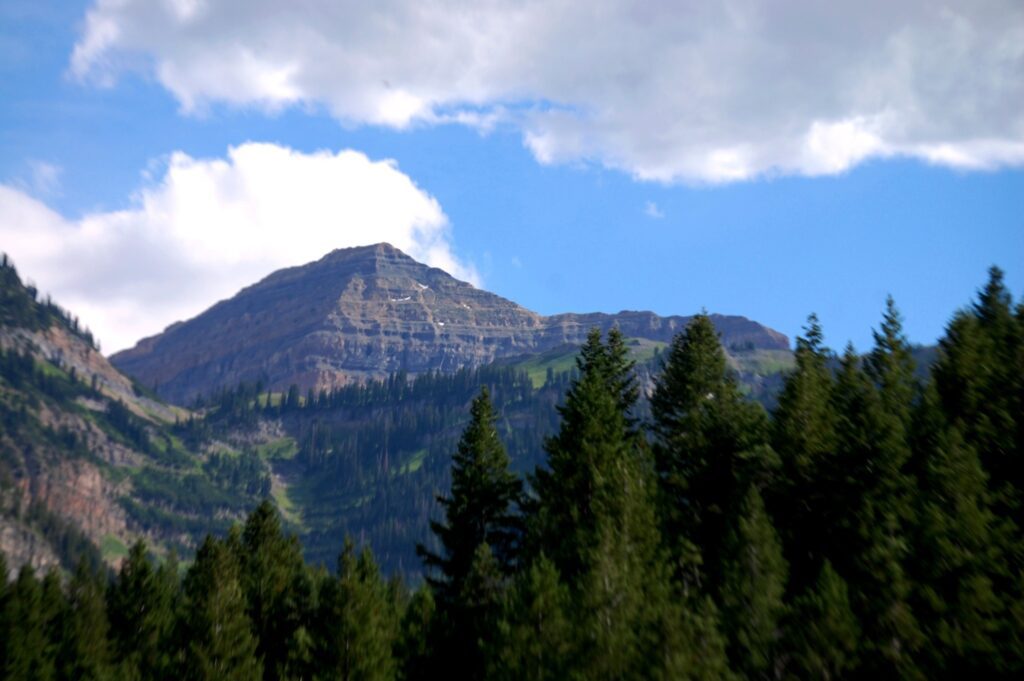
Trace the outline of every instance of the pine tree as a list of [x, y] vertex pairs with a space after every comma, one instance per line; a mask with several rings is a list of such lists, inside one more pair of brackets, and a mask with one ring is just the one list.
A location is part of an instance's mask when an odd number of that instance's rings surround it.
[[492, 550], [487, 543], [477, 545], [469, 571], [462, 583], [458, 601], [458, 615], [454, 622], [455, 626], [454, 635], [457, 645], [449, 649], [453, 653], [460, 655], [460, 671], [453, 676], [469, 679], [486, 679], [488, 647], [495, 637], [505, 592], [507, 578], [502, 572]]
[[729, 658], [735, 668], [750, 679], [770, 678], [785, 610], [783, 600], [787, 577], [787, 568], [778, 536], [767, 513], [761, 496], [755, 487], [751, 485], [727, 536], [724, 549], [725, 562], [721, 598], [724, 629], [730, 634]]
[[78, 681], [98, 681], [114, 678], [108, 641], [108, 624], [104, 598], [104, 587], [101, 576], [92, 572], [84, 558], [79, 563], [68, 589], [69, 612], [65, 628], [60, 656], [60, 678]]
[[41, 589], [40, 614], [44, 629], [45, 637], [45, 643], [42, 653], [46, 660], [47, 674], [52, 674], [56, 676], [59, 671], [57, 664], [64, 636], [65, 629], [69, 616], [68, 602], [64, 593], [61, 577], [57, 567], [52, 566], [42, 580]]
[[832, 529], [848, 511], [843, 502], [844, 473], [835, 461], [837, 445], [836, 434], [837, 417], [832, 408], [833, 375], [829, 365], [831, 353], [823, 344], [823, 333], [817, 317], [811, 314], [804, 335], [796, 340], [795, 368], [786, 378], [773, 419], [772, 446], [778, 454], [781, 465], [777, 482], [768, 499], [770, 508], [776, 513], [790, 567], [790, 577], [794, 590], [799, 591], [814, 585], [825, 555], [842, 548], [831, 546]]
[[46, 614], [44, 610], [42, 587], [32, 568], [27, 564], [22, 566], [17, 578], [10, 588], [7, 599], [6, 616], [8, 635], [6, 642], [6, 658], [2, 678], [6, 681], [44, 681], [55, 678], [53, 658], [49, 653], [50, 646], [48, 641]]
[[795, 599], [790, 610], [784, 643], [785, 653], [784, 678], [797, 680], [810, 679], [832, 680], [846, 678], [857, 665], [857, 654], [860, 631], [852, 609], [847, 585], [826, 559], [816, 581]]
[[[453, 459], [451, 496], [438, 498], [445, 512], [445, 522], [432, 522], [431, 527], [442, 545], [442, 555], [430, 552], [422, 546], [417, 547], [427, 566], [437, 569], [440, 575], [427, 577], [435, 591], [438, 611], [433, 638], [440, 659], [461, 658], [459, 675], [468, 679], [482, 678], [485, 670], [479, 627], [497, 618], [500, 593], [495, 593], [488, 597], [473, 590], [484, 587], [480, 580], [485, 578], [480, 569], [493, 567], [500, 574], [486, 576], [486, 580], [496, 580], [492, 587], [499, 592], [505, 579], [501, 575], [511, 572], [521, 523], [512, 513], [521, 496], [521, 482], [509, 469], [509, 460], [497, 432], [495, 415], [488, 391], [485, 386], [471, 405], [470, 422], [464, 431]], [[493, 565], [476, 562], [484, 558], [493, 559]], [[473, 585], [466, 581], [474, 577]], [[483, 612], [489, 606], [492, 612]]]
[[580, 650], [570, 672], [594, 679], [659, 676], [664, 657], [659, 654], [659, 627], [665, 620], [660, 607], [669, 601], [669, 571], [661, 551], [654, 506], [654, 481], [649, 452], [631, 420], [630, 376], [631, 364], [622, 353], [625, 344], [620, 341], [607, 348], [596, 331], [591, 333], [577, 360], [580, 376], [574, 380], [559, 411], [562, 418], [560, 431], [546, 442], [548, 467], [537, 471], [533, 479], [537, 497], [530, 519], [533, 555], [548, 555], [569, 588]]
[[574, 649], [575, 639], [570, 616], [570, 592], [561, 581], [553, 563], [542, 554], [519, 574], [498, 627], [497, 642], [492, 652], [488, 678], [510, 681], [557, 681], [567, 678]]
[[767, 419], [762, 407], [745, 400], [728, 365], [713, 324], [705, 314], [694, 316], [684, 332], [674, 339], [651, 399], [654, 441], [654, 458], [658, 479], [662, 525], [677, 571], [684, 570], [684, 560], [690, 545], [695, 546], [704, 560], [704, 571], [711, 593], [716, 594], [721, 584], [722, 542], [737, 506], [744, 496], [747, 485], [762, 481], [773, 465], [774, 454], [762, 446], [767, 440]]
[[976, 452], [963, 439], [955, 425], [946, 424], [940, 412], [934, 385], [930, 383], [918, 413], [915, 431], [915, 457], [920, 473], [913, 573], [916, 578], [916, 609], [929, 643], [924, 649], [930, 679], [945, 676], [949, 678], [990, 675], [998, 666], [998, 628], [1004, 604], [995, 591], [993, 579], [1006, 575], [1006, 566], [994, 531], [995, 519], [990, 509], [985, 476]]
[[923, 639], [910, 605], [911, 584], [906, 573], [909, 544], [908, 524], [912, 513], [913, 485], [905, 470], [908, 450], [899, 414], [887, 413], [884, 407], [886, 400], [860, 366], [859, 356], [849, 346], [843, 357], [834, 395], [834, 408], [839, 417], [837, 428], [839, 454], [837, 462], [846, 472], [849, 484], [842, 495], [848, 508], [846, 518], [834, 529], [844, 550], [828, 557], [836, 564], [841, 561], [853, 598], [854, 609], [862, 627], [864, 654], [861, 658], [864, 673], [880, 678], [920, 679], [915, 656]]
[[228, 680], [249, 681], [263, 677], [262, 663], [256, 655], [256, 642], [246, 610], [245, 596], [239, 583], [239, 570], [234, 552], [228, 547], [228, 542], [220, 542], [208, 536], [196, 554], [195, 562], [187, 574], [184, 585], [185, 607], [185, 620], [188, 644], [184, 668], [185, 679], [200, 681]]
[[301, 589], [305, 567], [297, 538], [285, 536], [282, 531], [278, 512], [270, 500], [264, 500], [248, 517], [241, 535], [241, 551], [238, 559], [241, 569], [241, 583], [246, 596], [247, 612], [257, 638], [257, 656], [263, 660], [265, 681], [276, 681], [289, 675], [289, 657], [302, 652], [300, 642], [303, 635], [299, 630], [305, 626], [311, 613], [301, 611], [300, 602]]
[[432, 591], [428, 585], [423, 585], [413, 595], [406, 608], [402, 618], [399, 637], [396, 646], [396, 656], [400, 667], [398, 677], [406, 681], [428, 681], [436, 676], [431, 666], [432, 659], [431, 632], [434, 628], [435, 604]]
[[485, 543], [493, 548], [504, 570], [511, 568], [519, 523], [512, 514], [521, 494], [522, 483], [509, 469], [509, 460], [496, 429], [496, 418], [488, 390], [484, 386], [470, 408], [470, 422], [464, 431], [453, 459], [451, 496], [438, 498], [445, 513], [445, 523], [432, 522], [431, 527], [443, 546], [443, 555], [432, 554], [422, 546], [418, 548], [428, 567], [438, 568], [441, 575], [428, 578], [436, 589], [439, 607], [443, 610], [454, 604], [462, 588], [462, 582], [468, 573], [478, 546]]
[[145, 543], [140, 540], [131, 547], [118, 576], [108, 592], [108, 606], [112, 652], [119, 665], [118, 675], [122, 678], [161, 679], [173, 678], [175, 665], [178, 661], [176, 647], [172, 641], [175, 622], [174, 606], [177, 601], [178, 589], [177, 562], [173, 559], [155, 571], [148, 557]]
[[346, 538], [344, 549], [339, 557], [337, 577], [326, 577], [320, 589], [320, 612], [318, 618], [317, 638], [319, 646], [316, 656], [320, 679], [336, 679], [340, 681], [385, 681], [395, 678], [396, 670], [393, 649], [398, 632], [397, 615], [392, 612], [385, 585], [369, 550], [365, 548], [357, 557], [352, 539]]

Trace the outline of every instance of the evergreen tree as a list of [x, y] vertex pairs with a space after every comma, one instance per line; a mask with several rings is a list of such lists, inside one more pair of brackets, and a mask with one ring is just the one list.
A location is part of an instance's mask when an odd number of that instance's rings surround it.
[[68, 587], [69, 611], [64, 633], [60, 659], [59, 677], [71, 681], [99, 681], [113, 678], [110, 650], [108, 643], [108, 624], [104, 598], [104, 586], [100, 575], [93, 573], [83, 558], [79, 563]]
[[42, 580], [41, 588], [40, 615], [43, 624], [45, 636], [45, 643], [42, 653], [46, 658], [47, 673], [56, 675], [59, 671], [57, 664], [69, 615], [68, 603], [64, 593], [61, 577], [56, 566], [52, 566]]
[[994, 580], [1008, 575], [997, 534], [995, 518], [990, 509], [986, 477], [974, 448], [966, 444], [955, 425], [948, 425], [942, 417], [934, 384], [930, 384], [918, 413], [915, 438], [915, 454], [920, 482], [913, 573], [917, 582], [916, 609], [929, 643], [924, 649], [930, 678], [952, 678], [992, 674], [1000, 665], [998, 628], [1005, 605], [995, 592]]
[[840, 559], [853, 596], [853, 604], [862, 628], [864, 654], [861, 658], [864, 673], [882, 679], [920, 679], [915, 656], [923, 639], [911, 608], [911, 585], [906, 572], [909, 544], [908, 526], [912, 513], [913, 486], [905, 470], [908, 450], [900, 415], [887, 412], [884, 406], [886, 400], [861, 368], [859, 358], [850, 346], [843, 356], [834, 394], [839, 454], [838, 464], [845, 470], [849, 482], [846, 494], [848, 514], [835, 530], [844, 550], [828, 557], [836, 564]]
[[318, 639], [319, 647], [316, 657], [319, 670], [318, 678], [342, 681], [384, 681], [395, 678], [396, 670], [393, 652], [398, 626], [396, 615], [391, 610], [386, 588], [368, 549], [364, 549], [357, 557], [352, 539], [347, 538], [338, 562], [338, 573], [336, 577], [327, 577], [321, 587]]
[[[933, 371], [944, 411], [950, 420], [959, 422], [966, 443], [975, 448], [992, 483], [995, 509], [1003, 519], [1019, 518], [1019, 511], [1024, 505], [1024, 368], [1024, 321], [1019, 309], [1017, 317], [1013, 314], [1012, 299], [1004, 284], [1002, 271], [994, 267], [989, 271], [989, 280], [972, 309], [958, 313], [947, 328], [946, 335], [940, 342], [940, 354]], [[1024, 550], [1019, 526], [1015, 532], [1018, 543], [1010, 549], [1016, 554], [1014, 560], [1024, 564]]]
[[118, 575], [108, 592], [108, 606], [112, 652], [119, 663], [118, 675], [122, 678], [157, 679], [173, 679], [178, 658], [177, 648], [172, 639], [175, 621], [174, 608], [178, 594], [177, 563], [173, 558], [155, 571], [148, 557], [145, 543], [140, 540], [131, 547]]
[[823, 344], [822, 330], [816, 315], [811, 315], [803, 337], [796, 339], [795, 368], [786, 378], [773, 419], [772, 444], [780, 459], [780, 472], [770, 498], [770, 507], [776, 513], [790, 567], [790, 578], [795, 590], [800, 591], [814, 584], [826, 554], [842, 548], [831, 544], [832, 530], [848, 511], [844, 503], [844, 473], [836, 461], [836, 415], [833, 409], [834, 380], [829, 365], [831, 354]]
[[[427, 566], [437, 569], [440, 575], [427, 577], [435, 591], [438, 611], [433, 638], [440, 659], [461, 658], [459, 676], [469, 679], [482, 678], [485, 670], [483, 652], [479, 642], [483, 632], [479, 629], [497, 618], [503, 578], [512, 569], [520, 522], [511, 514], [521, 495], [521, 482], [509, 469], [509, 460], [496, 429], [496, 419], [488, 391], [485, 386], [471, 405], [470, 422], [464, 431], [453, 459], [451, 496], [438, 498], [445, 512], [445, 522], [432, 522], [431, 527], [443, 547], [442, 555], [434, 554], [419, 545], [418, 549]], [[497, 570], [497, 575], [483, 574], [480, 569]]]
[[453, 459], [451, 496], [438, 498], [446, 517], [444, 523], [432, 522], [431, 527], [443, 546], [443, 555], [432, 554], [422, 546], [418, 548], [428, 567], [438, 568], [441, 575], [428, 578], [436, 589], [439, 608], [445, 609], [453, 605], [462, 589], [462, 583], [468, 573], [478, 546], [485, 543], [492, 547], [505, 571], [509, 570], [513, 561], [513, 551], [518, 533], [518, 521], [512, 514], [521, 494], [521, 482], [509, 469], [509, 459], [501, 442], [495, 424], [496, 418], [488, 390], [484, 386], [470, 408], [470, 422], [464, 431]]
[[31, 567], [27, 564], [22, 566], [17, 578], [10, 588], [7, 599], [6, 616], [8, 636], [5, 642], [6, 656], [3, 677], [6, 681], [46, 681], [55, 677], [53, 659], [47, 633], [47, 623], [44, 609], [42, 588]]
[[436, 677], [431, 667], [432, 655], [430, 633], [434, 627], [435, 605], [432, 591], [428, 585], [424, 585], [414, 593], [402, 617], [399, 637], [396, 647], [396, 655], [399, 667], [399, 677], [405, 681], [426, 681]]
[[294, 655], [302, 656], [302, 640], [305, 634], [299, 630], [307, 625], [311, 613], [303, 612], [302, 601], [309, 607], [308, 598], [302, 598], [305, 566], [297, 538], [285, 536], [281, 530], [280, 517], [272, 502], [264, 500], [248, 517], [241, 535], [240, 553], [238, 559], [241, 569], [241, 583], [246, 596], [247, 612], [257, 638], [257, 656], [263, 660], [265, 681], [276, 681], [289, 675], [289, 658]]
[[816, 679], [827, 681], [846, 678], [857, 665], [857, 654], [860, 631], [852, 609], [847, 585], [826, 559], [816, 581], [795, 599], [790, 609], [784, 644], [785, 650], [784, 678], [797, 680]]
[[570, 592], [560, 579], [555, 565], [542, 554], [519, 574], [498, 627], [497, 642], [492, 652], [488, 678], [511, 681], [557, 681], [567, 678], [574, 650], [575, 640], [570, 613]]
[[771, 678], [784, 609], [783, 599], [786, 586], [787, 570], [780, 542], [757, 489], [751, 485], [742, 504], [734, 526], [726, 537], [723, 584], [721, 589], [722, 619], [725, 630], [730, 634], [729, 658], [735, 668], [750, 679]]
[[606, 348], [597, 331], [591, 333], [577, 360], [580, 376], [574, 380], [559, 411], [562, 419], [558, 433], [547, 441], [548, 467], [537, 471], [533, 479], [537, 497], [531, 518], [534, 556], [545, 553], [568, 585], [579, 639], [579, 654], [570, 671], [592, 679], [659, 676], [664, 658], [659, 652], [659, 626], [666, 620], [661, 608], [670, 604], [668, 570], [660, 545], [653, 503], [654, 486], [649, 452], [631, 422], [627, 407], [633, 398], [627, 395], [631, 365], [622, 354], [623, 343]]
[[685, 570], [685, 559], [691, 545], [698, 549], [703, 559], [711, 593], [716, 594], [721, 584], [722, 543], [737, 507], [745, 494], [747, 485], [762, 481], [773, 465], [774, 456], [770, 450], [758, 446], [766, 443], [768, 421], [762, 408], [744, 399], [728, 364], [713, 325], [706, 314], [694, 316], [684, 332], [674, 339], [651, 399], [654, 441], [654, 458], [660, 492], [662, 525], [677, 571]]
[[251, 623], [246, 614], [246, 602], [239, 580], [237, 561], [227, 542], [220, 542], [208, 536], [196, 554], [195, 562], [187, 574], [184, 585], [185, 607], [185, 622], [188, 644], [183, 676], [190, 681], [225, 680], [251, 681], [263, 677], [262, 663], [256, 655], [256, 641], [252, 633]]

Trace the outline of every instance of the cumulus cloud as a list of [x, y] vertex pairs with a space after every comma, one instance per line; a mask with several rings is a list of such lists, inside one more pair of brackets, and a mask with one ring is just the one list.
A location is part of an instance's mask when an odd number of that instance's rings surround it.
[[837, 174], [868, 158], [903, 156], [970, 170], [1024, 164], [1024, 4], [1017, 0], [935, 0], [819, 2], [815, 0], [738, 0], [716, 3], [693, 0], [638, 3], [627, 0], [488, 0], [471, 4], [449, 0], [384, 0], [375, 3], [329, 0], [281, 3], [276, 0], [95, 0], [69, 65], [77, 77], [110, 85], [124, 69], [152, 74], [192, 113], [213, 102], [276, 109], [293, 105], [323, 106], [344, 123], [403, 127], [449, 121], [488, 129], [498, 124], [516, 126], [539, 162], [593, 161], [655, 181], [729, 182], [766, 174]]
[[272, 144], [248, 143], [229, 150], [226, 158], [196, 159], [178, 151], [167, 159], [161, 176], [137, 192], [125, 210], [89, 214], [73, 220], [63, 216], [16, 186], [0, 184], [0, 241], [24, 274], [82, 318], [95, 331], [105, 350], [119, 350], [175, 321], [187, 318], [279, 268], [310, 262], [337, 248], [386, 241], [421, 260], [477, 284], [477, 274], [453, 256], [447, 219], [440, 205], [389, 161], [374, 161], [355, 151], [303, 153]]

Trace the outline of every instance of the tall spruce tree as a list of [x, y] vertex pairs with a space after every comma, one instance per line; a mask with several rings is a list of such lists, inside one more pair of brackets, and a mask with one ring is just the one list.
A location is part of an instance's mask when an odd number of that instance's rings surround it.
[[318, 642], [316, 661], [318, 679], [344, 681], [388, 681], [395, 678], [397, 670], [393, 653], [398, 634], [397, 614], [393, 612], [387, 590], [368, 548], [357, 554], [351, 538], [347, 538], [339, 558], [337, 576], [325, 575], [320, 590], [320, 599], [316, 630]]
[[831, 681], [850, 677], [858, 662], [858, 644], [860, 633], [858, 622], [853, 612], [847, 585], [827, 559], [823, 562], [818, 579], [795, 597], [789, 610], [784, 638], [781, 670], [783, 678], [796, 680], [813, 679]]
[[631, 413], [636, 397], [632, 387], [632, 364], [620, 339], [606, 346], [597, 330], [591, 332], [577, 359], [580, 375], [574, 380], [559, 411], [562, 420], [558, 433], [546, 442], [547, 468], [538, 469], [533, 478], [536, 500], [530, 520], [534, 557], [542, 553], [549, 557], [569, 589], [579, 645], [569, 673], [595, 679], [612, 678], [661, 677], [666, 659], [658, 648], [663, 639], [660, 628], [668, 618], [662, 608], [673, 607], [666, 560], [661, 551], [654, 506], [654, 483], [648, 449], [632, 421]]
[[59, 660], [59, 678], [78, 681], [99, 681], [115, 678], [108, 639], [108, 623], [104, 599], [104, 586], [101, 575], [94, 573], [86, 560], [82, 558], [68, 586], [69, 610], [65, 626]]
[[229, 548], [230, 538], [222, 542], [208, 536], [196, 554], [196, 558], [185, 579], [184, 586], [185, 603], [184, 612], [188, 644], [183, 671], [184, 678], [190, 681], [252, 681], [263, 676], [262, 664], [256, 654], [256, 642], [246, 610], [245, 596], [240, 584], [236, 553]]
[[677, 571], [684, 570], [690, 545], [698, 549], [704, 561], [704, 575], [711, 593], [717, 594], [722, 580], [722, 543], [748, 485], [762, 482], [775, 459], [771, 451], [761, 446], [766, 442], [768, 422], [763, 408], [745, 399], [741, 393], [710, 318], [701, 314], [694, 317], [685, 330], [674, 339], [651, 398], [654, 442], [654, 459], [658, 482], [662, 525]]
[[916, 509], [917, 519], [911, 573], [915, 579], [915, 610], [929, 643], [922, 649], [928, 678], [994, 677], [1005, 664], [1000, 651], [998, 628], [1006, 605], [995, 590], [994, 581], [1007, 575], [1007, 567], [996, 534], [995, 518], [990, 509], [986, 478], [975, 449], [965, 443], [957, 427], [944, 421], [933, 382], [927, 388], [915, 419], [915, 467], [919, 472], [919, 490]]
[[470, 407], [470, 421], [463, 433], [452, 461], [452, 484], [450, 496], [438, 498], [445, 513], [445, 522], [431, 522], [431, 528], [440, 541], [443, 553], [437, 555], [422, 546], [418, 548], [428, 568], [436, 568], [441, 574], [428, 578], [437, 591], [438, 606], [443, 609], [456, 600], [473, 560], [478, 546], [485, 543], [491, 546], [503, 570], [509, 570], [514, 560], [513, 552], [518, 538], [520, 523], [513, 513], [521, 495], [522, 483], [509, 469], [509, 459], [496, 429], [496, 417], [487, 387], [483, 387]]
[[844, 353], [833, 397], [837, 415], [838, 465], [845, 469], [849, 487], [843, 492], [849, 511], [834, 530], [845, 549], [829, 557], [847, 579], [856, 613], [861, 624], [864, 655], [860, 658], [862, 672], [880, 679], [921, 679], [916, 656], [923, 639], [911, 608], [911, 584], [906, 571], [910, 538], [908, 524], [912, 509], [912, 485], [905, 469], [908, 449], [901, 423], [902, 415], [886, 412], [886, 400], [860, 365], [860, 359], [851, 346]]
[[175, 678], [180, 657], [178, 644], [173, 640], [176, 616], [175, 605], [178, 601], [179, 583], [176, 561], [173, 557], [157, 570], [148, 559], [146, 544], [140, 540], [131, 547], [118, 575], [108, 591], [107, 596], [112, 654], [118, 662], [118, 676], [127, 679], [135, 678], [161, 680]]
[[836, 415], [833, 409], [834, 380], [830, 366], [831, 352], [824, 346], [822, 329], [816, 316], [811, 314], [803, 337], [796, 338], [795, 370], [786, 376], [772, 424], [772, 445], [780, 459], [780, 473], [766, 500], [776, 516], [790, 567], [790, 578], [793, 590], [799, 592], [813, 585], [818, 578], [824, 556], [842, 547], [832, 546], [833, 528], [847, 512], [843, 495], [845, 473], [836, 462]]
[[16, 579], [10, 588], [7, 599], [6, 616], [8, 637], [5, 643], [6, 658], [2, 679], [13, 681], [44, 681], [55, 678], [54, 658], [48, 637], [46, 613], [44, 608], [42, 587], [31, 566], [24, 564], [20, 570]]
[[[484, 634], [479, 628], [496, 621], [501, 597], [499, 593], [490, 593], [490, 589], [500, 590], [515, 561], [514, 553], [521, 533], [521, 522], [513, 513], [520, 499], [523, 484], [509, 469], [509, 460], [496, 429], [496, 417], [487, 388], [483, 387], [471, 405], [470, 419], [453, 458], [451, 495], [438, 498], [445, 512], [445, 522], [432, 522], [431, 527], [443, 546], [441, 555], [431, 552], [421, 545], [418, 550], [428, 567], [436, 569], [440, 574], [427, 576], [436, 593], [437, 616], [433, 635], [439, 658], [463, 660], [459, 670], [459, 678], [482, 679], [485, 672], [484, 653], [479, 641]], [[495, 575], [482, 573], [494, 569]]]
[[553, 563], [542, 554], [520, 572], [512, 589], [499, 625], [496, 640], [489, 656], [488, 678], [504, 681], [556, 681], [567, 678], [576, 641], [570, 616], [570, 595], [567, 587], [563, 584]]
[[412, 595], [402, 617], [399, 635], [395, 648], [398, 667], [398, 677], [404, 681], [428, 681], [435, 678], [432, 662], [431, 632], [434, 627], [435, 603], [432, 590], [428, 585], [424, 584]]
[[727, 536], [724, 549], [725, 561], [721, 596], [723, 625], [729, 636], [729, 658], [735, 668], [749, 679], [772, 678], [785, 608], [783, 600], [786, 587], [787, 569], [780, 542], [757, 487], [750, 486]]
[[297, 538], [283, 535], [278, 511], [269, 500], [264, 500], [249, 514], [242, 532], [239, 560], [241, 585], [246, 596], [247, 612], [257, 638], [257, 656], [263, 660], [265, 681], [275, 681], [290, 676], [290, 659], [297, 654], [301, 657], [303, 634], [300, 630], [307, 627], [311, 612], [303, 612], [302, 603], [310, 599], [302, 598], [305, 566]]

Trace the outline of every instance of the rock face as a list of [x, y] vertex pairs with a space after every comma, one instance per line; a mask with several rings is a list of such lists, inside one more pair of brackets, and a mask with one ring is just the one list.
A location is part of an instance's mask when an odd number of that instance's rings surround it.
[[[592, 326], [606, 330], [617, 324], [627, 336], [667, 341], [687, 324], [688, 317], [661, 317], [649, 312], [624, 312], [617, 314], [565, 314], [545, 317], [418, 262], [388, 244], [336, 250], [316, 262], [276, 272], [188, 321], [175, 324], [110, 359], [115, 366], [178, 404], [225, 386], [258, 381], [278, 391], [292, 385], [319, 389], [384, 376], [399, 370], [415, 373], [430, 370], [452, 371], [467, 366], [478, 366], [499, 359], [536, 353], [567, 344], [580, 344]], [[712, 317], [726, 345], [774, 349], [788, 348], [787, 337], [742, 317]]]

